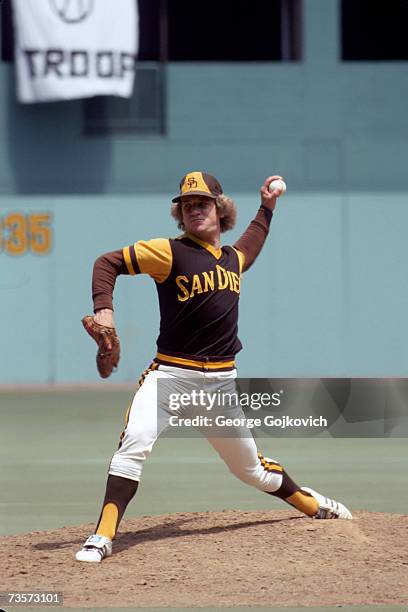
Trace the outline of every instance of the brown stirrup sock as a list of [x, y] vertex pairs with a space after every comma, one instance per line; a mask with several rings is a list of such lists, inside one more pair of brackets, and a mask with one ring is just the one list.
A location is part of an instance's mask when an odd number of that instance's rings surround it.
[[281, 486], [277, 491], [269, 493], [278, 497], [294, 507], [308, 516], [312, 517], [316, 515], [319, 509], [319, 505], [316, 499], [309, 494], [300, 490], [300, 488], [290, 477], [283, 469], [283, 477]]
[[112, 540], [115, 536], [121, 519], [122, 518], [128, 504], [136, 493], [139, 483], [130, 479], [119, 477], [120, 476], [109, 475], [107, 480], [106, 491], [101, 514], [98, 521], [95, 533], [98, 535], [102, 535]]

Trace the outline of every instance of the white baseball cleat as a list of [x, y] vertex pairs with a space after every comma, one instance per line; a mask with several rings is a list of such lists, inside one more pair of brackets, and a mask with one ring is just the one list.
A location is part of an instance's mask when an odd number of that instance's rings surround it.
[[302, 486], [301, 491], [305, 492], [315, 498], [319, 505], [319, 509], [317, 514], [312, 518], [321, 519], [352, 519], [352, 514], [343, 504], [333, 499], [324, 496], [310, 488]]
[[85, 542], [82, 549], [76, 553], [76, 560], [84, 562], [100, 563], [102, 559], [112, 554], [112, 542], [108, 537], [93, 534]]

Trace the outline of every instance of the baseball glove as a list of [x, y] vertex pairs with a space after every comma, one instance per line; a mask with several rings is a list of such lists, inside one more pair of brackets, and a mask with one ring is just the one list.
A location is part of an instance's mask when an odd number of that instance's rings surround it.
[[96, 323], [93, 316], [85, 316], [82, 320], [82, 324], [90, 336], [96, 341], [98, 348], [96, 359], [97, 367], [99, 373], [102, 378], [107, 378], [118, 365], [120, 357], [120, 342], [116, 332], [115, 328], [109, 327]]

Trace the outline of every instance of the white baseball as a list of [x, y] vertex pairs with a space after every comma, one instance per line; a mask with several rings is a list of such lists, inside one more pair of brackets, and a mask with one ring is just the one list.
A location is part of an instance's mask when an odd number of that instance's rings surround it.
[[286, 184], [284, 180], [280, 179], [275, 179], [269, 184], [268, 188], [270, 192], [272, 192], [277, 189], [280, 190], [280, 195], [283, 195], [286, 191]]

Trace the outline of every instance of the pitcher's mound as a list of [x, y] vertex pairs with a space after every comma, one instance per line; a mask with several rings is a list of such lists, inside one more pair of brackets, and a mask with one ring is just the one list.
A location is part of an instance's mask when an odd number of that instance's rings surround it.
[[180, 513], [171, 515], [141, 517], [124, 521], [114, 545], [113, 555], [99, 564], [78, 563], [73, 556], [91, 532], [93, 524], [50, 531], [3, 537], [0, 549], [0, 591], [19, 590], [63, 591], [65, 607], [134, 607], [163, 606], [168, 607], [281, 606], [378, 605], [406, 605], [408, 601], [408, 515], [357, 512], [353, 521], [331, 520], [321, 521], [309, 519], [291, 511], [246, 512], [229, 510], [224, 512]]

